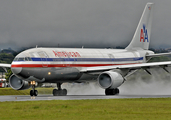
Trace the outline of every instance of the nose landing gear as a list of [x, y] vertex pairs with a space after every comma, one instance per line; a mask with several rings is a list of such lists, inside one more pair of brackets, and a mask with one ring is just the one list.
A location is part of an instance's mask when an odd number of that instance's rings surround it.
[[[67, 90], [66, 89], [62, 89], [61, 87], [62, 83], [57, 83], [57, 89], [53, 89], [53, 96], [66, 96], [67, 94]], [[38, 95], [38, 91], [36, 89], [35, 91], [36, 82], [35, 81], [31, 81], [30, 83], [32, 87], [32, 90], [30, 90], [30, 96], [37, 96]]]
[[32, 90], [30, 90], [30, 96], [37, 96], [38, 95], [38, 91], [36, 90], [35, 89], [36, 82], [35, 81], [31, 81]]
[[65, 89], [61, 89], [61, 87], [62, 83], [57, 83], [57, 88], [59, 89], [53, 89], [53, 96], [66, 96], [67, 94], [67, 90]]

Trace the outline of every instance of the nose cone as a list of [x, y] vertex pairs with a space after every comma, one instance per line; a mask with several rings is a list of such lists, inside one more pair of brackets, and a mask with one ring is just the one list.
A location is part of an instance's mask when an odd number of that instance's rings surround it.
[[18, 64], [16, 62], [16, 58], [15, 58], [11, 65], [11, 69], [12, 71], [15, 75], [20, 73], [22, 71], [22, 67], [18, 66]]
[[[26, 79], [31, 76], [28, 74], [28, 70], [21, 67], [11, 67], [11, 69], [14, 75], [21, 79]], [[13, 66], [15, 66], [14, 64]]]
[[16, 75], [20, 73], [21, 73], [22, 69], [21, 67], [11, 67], [12, 72]]
[[27, 57], [27, 52], [25, 51], [20, 53], [15, 57], [15, 58], [12, 63], [11, 65], [11, 69], [14, 75], [21, 79], [28, 79], [26, 78], [30, 77], [29, 72], [27, 68], [23, 67], [24, 64], [27, 64], [28, 59], [25, 58], [27, 58], [26, 55]]
[[23, 53], [19, 53], [14, 59], [11, 65], [11, 69], [14, 74], [16, 75], [20, 73], [21, 73], [22, 69], [22, 66], [21, 66], [24, 59], [24, 53], [22, 52]]

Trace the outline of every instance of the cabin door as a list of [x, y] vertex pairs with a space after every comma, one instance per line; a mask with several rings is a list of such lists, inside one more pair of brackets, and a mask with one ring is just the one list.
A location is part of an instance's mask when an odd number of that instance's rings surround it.
[[108, 55], [110, 59], [110, 63], [113, 64], [114, 64], [114, 58], [113, 54], [108, 54]]
[[47, 58], [48, 60], [48, 56], [43, 50], [42, 52], [38, 52], [38, 53], [40, 57], [42, 62], [42, 66], [44, 67], [48, 67], [48, 63]]

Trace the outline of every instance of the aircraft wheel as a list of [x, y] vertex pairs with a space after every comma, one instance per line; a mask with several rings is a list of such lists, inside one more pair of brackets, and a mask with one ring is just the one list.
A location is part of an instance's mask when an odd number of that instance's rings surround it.
[[66, 96], [67, 94], [67, 90], [65, 89], [62, 90], [63, 96]]
[[30, 96], [33, 96], [34, 95], [34, 91], [32, 90], [30, 90]]
[[66, 89], [56, 90], [58, 89], [53, 89], [53, 96], [66, 96], [67, 94], [67, 90]]
[[67, 94], [67, 90], [65, 89], [60, 89], [62, 90], [57, 90], [57, 96], [66, 96]]
[[38, 91], [36, 90], [34, 90], [34, 96], [37, 96], [38, 95]]
[[53, 96], [60, 96], [61, 94], [61, 90], [53, 89]]
[[115, 89], [106, 89], [105, 92], [106, 95], [115, 95], [119, 94], [119, 89], [117, 88]]
[[112, 89], [112, 95], [115, 95], [119, 94], [119, 89], [117, 87], [116, 89]]
[[111, 95], [112, 94], [111, 89], [106, 89], [105, 92], [106, 95]]
[[120, 92], [118, 88], [116, 88], [117, 94], [121, 93]]
[[53, 96], [57, 96], [57, 89], [53, 89]]

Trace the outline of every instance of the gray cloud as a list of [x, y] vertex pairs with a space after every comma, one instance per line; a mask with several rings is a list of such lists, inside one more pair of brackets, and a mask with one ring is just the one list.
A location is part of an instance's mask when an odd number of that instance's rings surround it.
[[[86, 47], [111, 47], [127, 45], [131, 40], [145, 6], [148, 1], [146, 0], [118, 0], [80, 0], [47, 0], [49, 1], [43, 0], [2, 0], [0, 3], [0, 47], [10, 47], [15, 46], [19, 47], [36, 46], [36, 45], [43, 46], [58, 46], [59, 43], [61, 46], [72, 47], [81, 47], [82, 45]], [[150, 0], [155, 3], [155, 7], [153, 23], [152, 30], [151, 43], [151, 47], [171, 46], [170, 38], [171, 26], [171, 10], [170, 6], [171, 2], [170, 0]]]

